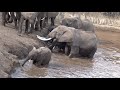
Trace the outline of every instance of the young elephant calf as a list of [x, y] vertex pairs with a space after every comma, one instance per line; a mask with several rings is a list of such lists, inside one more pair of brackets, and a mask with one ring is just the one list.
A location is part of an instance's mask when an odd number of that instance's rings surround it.
[[22, 65], [23, 67], [24, 65], [27, 61], [31, 59], [32, 61], [33, 59], [33, 64], [34, 64], [39, 67], [49, 66], [48, 65], [51, 59], [51, 54], [52, 54], [50, 49], [46, 47], [41, 47], [37, 49], [34, 47], [33, 50], [30, 51], [28, 55], [25, 59]]

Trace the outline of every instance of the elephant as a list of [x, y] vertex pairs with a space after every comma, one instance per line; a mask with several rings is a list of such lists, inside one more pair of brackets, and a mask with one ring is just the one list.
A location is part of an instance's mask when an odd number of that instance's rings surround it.
[[4, 26], [8, 23], [12, 23], [13, 22], [12, 13], [13, 12], [2, 12], [2, 25]]
[[53, 47], [57, 44], [55, 43], [61, 43], [61, 46], [63, 42], [64, 43], [65, 53], [65, 54], [69, 55], [70, 58], [77, 57], [82, 57], [93, 58], [94, 55], [97, 49], [97, 37], [95, 33], [90, 31], [85, 31], [81, 29], [76, 29], [72, 27], [68, 27], [63, 25], [61, 25], [59, 26], [54, 29], [48, 34], [47, 38], [52, 38], [54, 42], [53, 41], [51, 46], [49, 45], [51, 47]]
[[82, 21], [82, 29], [86, 31], [90, 31], [95, 32], [94, 30], [94, 26], [92, 22], [90, 20], [86, 19], [85, 19], [83, 20]]
[[81, 29], [82, 27], [82, 20], [76, 17], [75, 18], [70, 17], [62, 19], [61, 25], [64, 25], [69, 27], [73, 27], [77, 29]]
[[56, 17], [58, 14], [58, 12], [39, 12], [37, 19], [38, 19], [36, 23], [36, 27], [39, 31], [41, 29], [42, 31], [43, 27], [46, 27], [46, 23], [48, 26], [48, 21], [50, 17], [51, 21], [51, 27], [56, 25], [54, 23]]
[[[25, 34], [26, 33], [31, 33], [34, 28], [34, 26], [35, 20], [38, 15], [38, 12], [21, 12], [21, 16], [20, 20], [18, 33], [20, 34], [21, 33]], [[25, 28], [26, 29], [22, 30], [23, 23], [25, 19], [26, 23]]]
[[64, 25], [69, 27], [73, 27], [77, 29], [81, 29], [85, 31], [90, 31], [94, 32], [94, 26], [92, 22], [90, 20], [86, 19], [82, 20], [80, 18], [74, 17], [76, 18], [64, 18], [62, 21], [61, 25]]
[[35, 27], [34, 25], [35, 29], [36, 30], [37, 30], [41, 31], [43, 28], [43, 23], [45, 19], [46, 16], [47, 18], [46, 14], [47, 16], [46, 12], [37, 12], [38, 14], [35, 21]]
[[51, 26], [54, 26], [55, 25], [54, 20], [55, 22], [56, 16], [60, 13], [58, 12], [46, 12], [46, 21], [48, 25], [48, 20], [50, 17], [51, 21]]
[[28, 60], [33, 60], [33, 64], [37, 66], [38, 67], [44, 67], [48, 66], [49, 63], [51, 59], [51, 56], [52, 54], [50, 49], [46, 47], [41, 47], [37, 49], [34, 47], [33, 48], [29, 53], [27, 57], [25, 58], [23, 63], [22, 64], [23, 67]]
[[11, 13], [15, 26], [15, 27], [17, 30], [20, 22], [21, 15], [21, 12], [13, 12]]
[[21, 14], [20, 12], [2, 12], [2, 25], [6, 26], [4, 25], [7, 23], [12, 23], [14, 21], [15, 26], [16, 30], [18, 26], [20, 20]]

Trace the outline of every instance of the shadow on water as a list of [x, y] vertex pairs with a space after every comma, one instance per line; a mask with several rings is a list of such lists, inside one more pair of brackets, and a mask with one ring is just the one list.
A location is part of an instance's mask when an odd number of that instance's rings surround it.
[[35, 78], [111, 78], [116, 77], [114, 78], [120, 77], [120, 53], [117, 52], [117, 49], [113, 48], [109, 49], [111, 48], [106, 49], [98, 48], [98, 49], [93, 59], [94, 60], [89, 60], [85, 59], [75, 58], [71, 59], [66, 56], [62, 54], [53, 54], [52, 56], [52, 60], [51, 60], [49, 65], [48, 68], [39, 68], [35, 67], [32, 63], [32, 61], [26, 63], [26, 65], [22, 68], [18, 67], [15, 72], [11, 75], [13, 79], [14, 78], [21, 78], [25, 77], [30, 78], [28, 77]]

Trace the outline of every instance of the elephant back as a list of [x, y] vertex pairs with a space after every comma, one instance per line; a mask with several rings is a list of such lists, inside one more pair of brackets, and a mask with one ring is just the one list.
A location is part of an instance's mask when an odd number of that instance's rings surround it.
[[58, 12], [47, 12], [47, 16], [50, 17], [55, 17], [60, 13]]
[[86, 19], [82, 21], [82, 29], [85, 31], [90, 31], [94, 32], [94, 26], [92, 22], [90, 20]]
[[96, 33], [94, 33], [90, 31], [76, 30], [75, 29], [73, 36], [74, 36], [73, 39], [73, 44], [72, 42], [73, 46], [77, 46], [78, 47], [79, 46], [81, 48], [85, 48], [86, 49], [91, 47], [95, 47], [97, 44], [97, 38], [95, 34]]
[[34, 12], [21, 12], [21, 13], [24, 17], [24, 18], [28, 19], [32, 18], [36, 18], [36, 17], [38, 13]]
[[67, 17], [69, 18], [65, 18], [63, 19], [61, 24], [69, 27], [73, 27], [77, 29], [81, 29], [82, 27], [82, 23], [81, 19], [80, 19], [76, 17]]

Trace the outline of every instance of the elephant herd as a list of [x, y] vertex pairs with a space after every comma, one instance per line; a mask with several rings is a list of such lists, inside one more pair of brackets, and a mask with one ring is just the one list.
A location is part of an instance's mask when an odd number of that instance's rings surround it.
[[[15, 24], [16, 29], [18, 29], [18, 33], [32, 33], [33, 30], [37, 28], [37, 30], [41, 31], [48, 23], [48, 20], [50, 17], [51, 21], [51, 28], [49, 33], [46, 37], [42, 37], [37, 35], [39, 39], [45, 42], [46, 46], [47, 47], [41, 47], [37, 49], [34, 46], [33, 50], [31, 50], [26, 58], [25, 57], [23, 64], [22, 62], [22, 67], [29, 59], [33, 60], [33, 63], [38, 65], [39, 66], [44, 66], [48, 65], [50, 60], [51, 60], [52, 50], [53, 52], [54, 47], [58, 47], [59, 49], [59, 51], [63, 51], [64, 54], [69, 56], [69, 58], [80, 57], [86, 57], [91, 59], [93, 58], [95, 53], [97, 50], [97, 46], [98, 42], [97, 37], [95, 33], [94, 26], [92, 22], [87, 19], [83, 20], [80, 20], [82, 19], [76, 17], [72, 18], [66, 18], [62, 19], [61, 24], [57, 26], [55, 26], [55, 22], [54, 24], [55, 19], [58, 14], [58, 12], [12, 12], [6, 13], [8, 12], [3, 12], [2, 20], [2, 24], [5, 26], [6, 23], [9, 23], [14, 22]], [[24, 20], [26, 21], [25, 26], [25, 30], [22, 30], [22, 28]], [[44, 38], [46, 39], [41, 39]], [[52, 27], [53, 26], [55, 27]]]
[[[56, 17], [58, 14], [58, 12], [2, 12], [2, 25], [4, 25], [4, 27], [7, 23], [11, 23], [14, 22], [15, 26], [15, 27], [18, 31], [18, 35], [25, 34], [33, 33], [32, 32], [33, 30], [37, 30], [41, 31], [43, 28], [43, 24], [45, 28], [46, 24], [48, 24], [48, 20], [50, 17], [51, 21], [51, 26], [54, 26], [54, 21]], [[23, 27], [23, 23], [25, 20], [25, 29], [21, 28]]]

